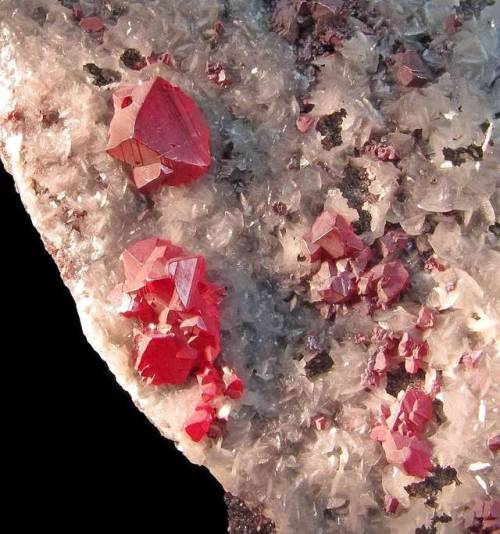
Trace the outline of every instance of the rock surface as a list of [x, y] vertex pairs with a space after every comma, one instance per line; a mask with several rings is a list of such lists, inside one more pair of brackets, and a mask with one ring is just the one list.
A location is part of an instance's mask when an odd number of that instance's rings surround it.
[[[500, 4], [486, 0], [279, 0], [155, 0], [108, 1], [2, 0], [0, 4], [0, 156], [13, 176], [22, 199], [75, 300], [86, 336], [145, 415], [194, 462], [206, 465], [227, 489], [231, 532], [325, 533], [334, 532], [491, 532], [498, 528], [500, 395], [500, 175], [499, 100]], [[200, 394], [217, 387], [191, 376], [183, 385], [155, 384], [142, 378], [133, 364], [135, 319], [121, 316], [112, 293], [124, 279], [121, 254], [135, 242], [157, 236], [206, 259], [208, 280], [226, 289], [220, 308], [221, 368], [241, 377], [245, 386], [227, 381], [229, 401], [218, 409], [221, 425], [211, 429], [212, 410], [197, 407]], [[152, 81], [159, 76], [179, 88], [201, 109], [210, 130], [212, 164], [204, 176], [185, 185], [138, 192], [129, 168], [106, 153], [115, 90]]]

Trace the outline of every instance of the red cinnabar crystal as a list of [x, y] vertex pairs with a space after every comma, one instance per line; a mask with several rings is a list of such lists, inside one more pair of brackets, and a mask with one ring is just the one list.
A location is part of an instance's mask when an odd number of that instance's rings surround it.
[[142, 84], [121, 86], [114, 94], [114, 116], [111, 122], [107, 151], [111, 156], [132, 166], [134, 182], [140, 191], [149, 191], [163, 184], [177, 186], [188, 183], [201, 177], [207, 172], [211, 162], [208, 126], [201, 112], [193, 100], [179, 88], [160, 77]]
[[394, 497], [390, 495], [385, 495], [384, 500], [384, 508], [386, 513], [392, 514], [396, 513], [397, 510], [399, 506], [399, 500]]
[[186, 423], [185, 429], [187, 433], [193, 441], [198, 442], [208, 435], [211, 426], [216, 420], [216, 412], [214, 408], [207, 404], [203, 404], [198, 406], [193, 414]]
[[395, 301], [403, 291], [407, 288], [409, 280], [409, 275], [403, 265], [398, 261], [375, 265], [361, 280], [359, 286], [360, 294], [376, 299], [377, 303], [383, 305], [388, 305]]
[[364, 243], [355, 233], [352, 227], [344, 217], [332, 211], [324, 211], [316, 220], [312, 226], [311, 231], [304, 236], [305, 241], [319, 247], [328, 255], [333, 259], [338, 259], [356, 255], [362, 251], [365, 247]]
[[421, 390], [410, 389], [389, 410], [383, 405], [382, 418], [386, 420], [373, 428], [371, 435], [372, 439], [382, 442], [387, 461], [401, 467], [408, 474], [425, 478], [433, 467], [430, 460], [431, 448], [430, 443], [422, 437], [426, 427], [433, 415], [433, 406], [431, 397]]
[[[122, 315], [138, 320], [139, 327], [134, 330], [134, 344], [133, 357], [136, 369], [145, 380], [155, 385], [169, 384], [176, 385], [184, 383], [190, 376], [197, 375], [202, 403], [187, 423], [186, 431], [196, 442], [209, 434], [216, 418], [215, 414], [224, 398], [238, 399], [242, 396], [244, 389], [241, 379], [228, 368], [221, 369], [216, 361], [220, 351], [220, 328], [218, 307], [223, 297], [223, 289], [207, 281], [205, 271], [205, 261], [203, 257], [190, 254], [168, 241], [157, 238], [151, 238], [137, 242], [126, 249], [122, 255], [126, 281], [117, 288], [122, 298]], [[213, 436], [221, 434], [213, 430]], [[224, 424], [221, 419], [219, 428]]]

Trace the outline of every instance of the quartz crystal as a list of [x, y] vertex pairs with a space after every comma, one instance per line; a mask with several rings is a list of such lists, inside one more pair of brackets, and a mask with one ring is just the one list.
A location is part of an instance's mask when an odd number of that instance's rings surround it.
[[415, 534], [489, 533], [499, 530], [500, 340], [500, 80], [500, 2], [491, 0], [0, 0], [0, 155], [76, 303], [85, 335], [141, 411], [194, 463], [205, 465], [225, 488], [230, 532], [269, 534]]

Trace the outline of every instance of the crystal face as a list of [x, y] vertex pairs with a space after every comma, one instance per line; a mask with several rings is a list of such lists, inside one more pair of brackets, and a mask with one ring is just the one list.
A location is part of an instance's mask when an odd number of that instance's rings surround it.
[[500, 154], [498, 54], [500, 3], [484, 0], [203, 0], [79, 0], [1, 0], [0, 5], [0, 155], [77, 304], [84, 332], [138, 407], [192, 461], [206, 466], [227, 490], [233, 531], [272, 534], [332, 533], [447, 534], [490, 531], [499, 490], [500, 308], [500, 198], [498, 189]]
[[179, 186], [193, 181], [203, 176], [207, 171], [211, 163], [211, 156], [209, 144], [210, 135], [206, 121], [195, 102], [179, 88], [160, 77], [136, 86], [126, 85], [116, 90], [113, 96], [114, 114], [111, 124], [107, 151], [111, 156], [132, 166], [133, 179], [139, 191], [149, 191], [161, 185]]

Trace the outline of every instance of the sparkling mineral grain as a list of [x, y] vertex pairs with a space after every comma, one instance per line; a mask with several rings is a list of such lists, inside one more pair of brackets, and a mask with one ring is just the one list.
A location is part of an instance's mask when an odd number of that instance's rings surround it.
[[111, 122], [109, 139], [107, 150], [111, 156], [132, 166], [133, 179], [139, 191], [149, 191], [163, 184], [176, 186], [188, 183], [201, 177], [206, 173], [211, 163], [211, 157], [209, 143], [209, 129], [203, 116], [196, 103], [179, 88], [160, 77], [136, 86], [126, 85], [119, 88], [113, 96], [114, 108], [114, 116]]

